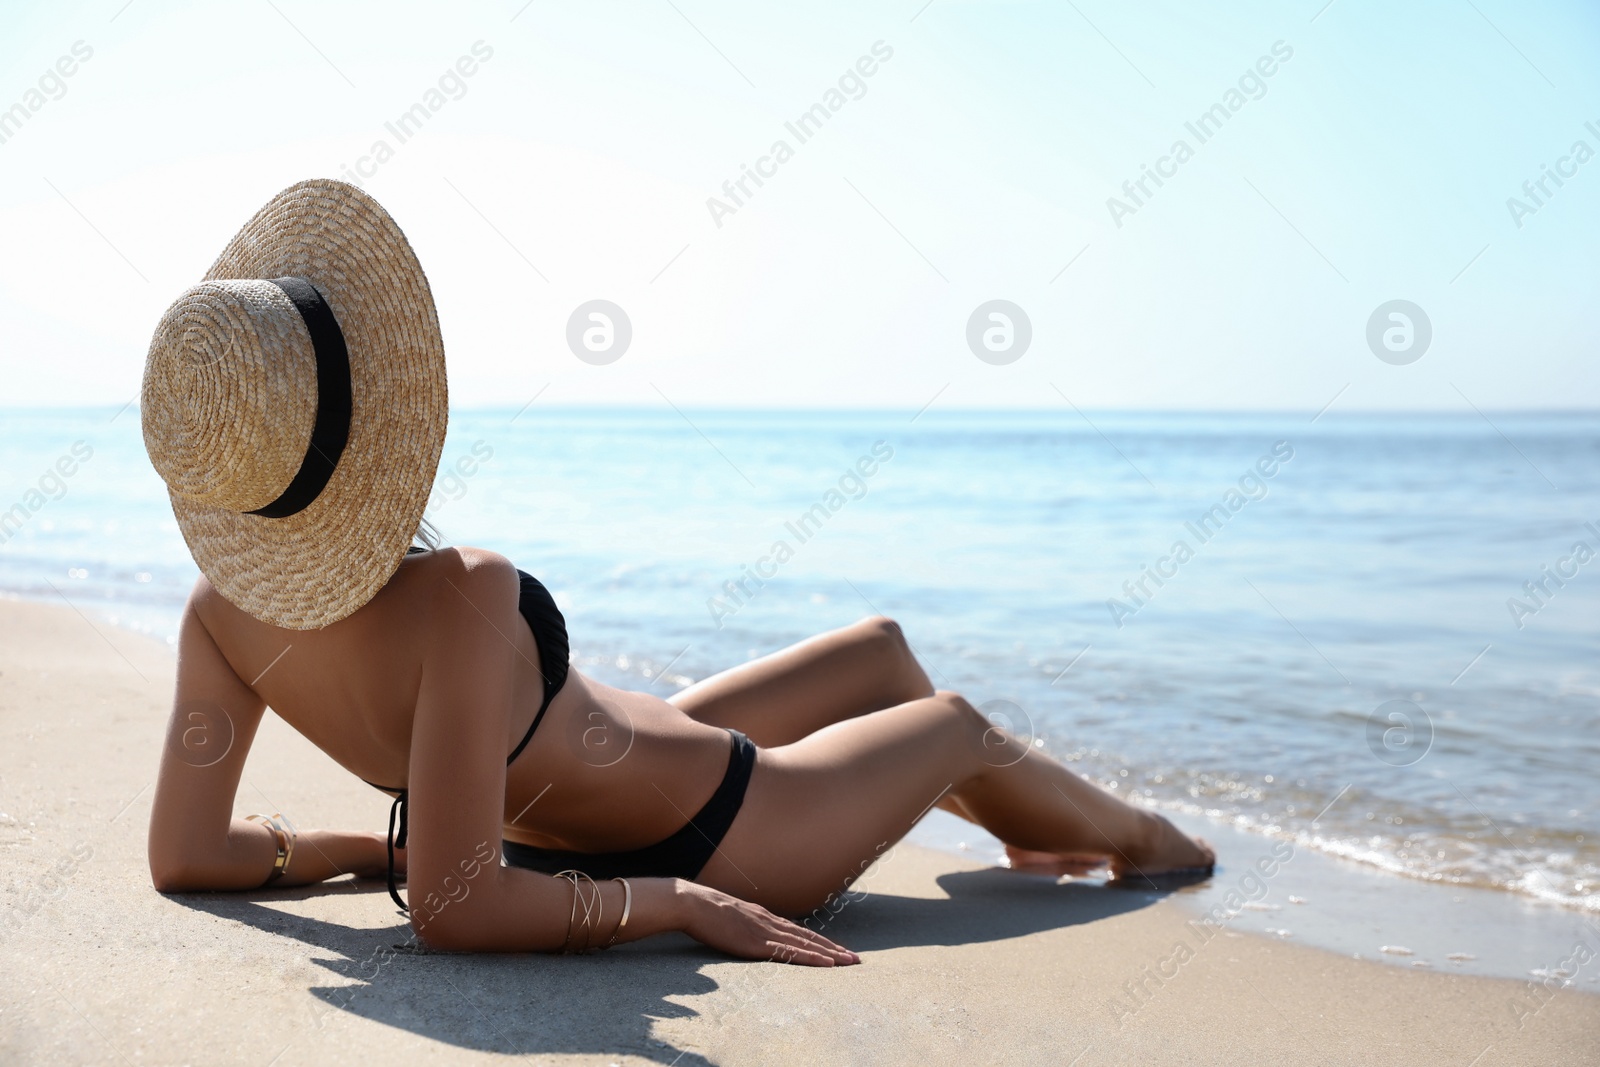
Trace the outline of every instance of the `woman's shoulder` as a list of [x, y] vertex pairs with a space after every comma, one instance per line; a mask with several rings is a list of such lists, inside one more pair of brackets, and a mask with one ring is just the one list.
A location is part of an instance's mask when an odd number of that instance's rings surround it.
[[215, 625], [236, 617], [249, 618], [243, 611], [227, 599], [202, 572], [197, 578], [184, 609], [184, 616], [195, 620], [203, 627], [209, 630]]
[[420, 552], [407, 558], [418, 561], [432, 560], [449, 562], [466, 568], [502, 565], [510, 568], [512, 562], [505, 556], [492, 550], [468, 545], [447, 546]]
[[404, 566], [439, 577], [492, 582], [505, 580], [507, 576], [514, 576], [517, 572], [515, 565], [505, 556], [491, 550], [469, 546], [451, 546], [411, 554], [406, 557]]
[[520, 584], [517, 569], [507, 557], [494, 551], [468, 546], [453, 546], [409, 555], [402, 566], [406, 583], [426, 591], [438, 610], [450, 606], [460, 609], [516, 608]]
[[[404, 585], [415, 591], [426, 588], [449, 592], [454, 601], [481, 606], [487, 601], [504, 600], [508, 592], [514, 606], [520, 581], [516, 567], [507, 557], [491, 550], [469, 546], [451, 546], [408, 555], [388, 585], [355, 615], [369, 616], [379, 613], [371, 610], [396, 599], [397, 586]], [[185, 615], [193, 617], [214, 634], [219, 629], [234, 629], [254, 621], [260, 628], [277, 629], [252, 619], [223, 595], [202, 573], [197, 577], [185, 608]]]

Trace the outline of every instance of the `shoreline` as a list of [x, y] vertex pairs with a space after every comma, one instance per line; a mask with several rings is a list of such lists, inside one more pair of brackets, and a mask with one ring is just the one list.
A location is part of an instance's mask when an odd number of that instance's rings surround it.
[[[1389, 967], [1533, 982], [1572, 956], [1575, 944], [1589, 944], [1600, 959], [1600, 918], [1577, 908], [1494, 889], [1425, 881], [1203, 817], [1162, 810], [1186, 832], [1208, 838], [1219, 851], [1218, 871], [1209, 882], [1171, 892], [1170, 904], [1184, 910], [1191, 921]], [[999, 865], [1003, 847], [986, 832], [945, 812], [934, 811], [907, 839], [961, 859]], [[1581, 967], [1572, 988], [1600, 996], [1600, 963]], [[1102, 876], [1075, 880], [1089, 886], [1104, 886]]]
[[[389, 950], [409, 936], [379, 883], [338, 881], [311, 889], [163, 896], [149, 888], [143, 833], [170, 693], [173, 657], [160, 642], [99, 626], [66, 607], [0, 601], [0, 851], [8, 875], [0, 918], [0, 1060], [23, 1062], [127, 1058], [153, 1061], [370, 1063], [377, 1055], [466, 1060], [536, 1052], [563, 1063], [1042, 1062], [1114, 1063], [1302, 1058], [1309, 1050], [1337, 1063], [1574, 1063], [1600, 1055], [1600, 998], [1573, 987], [1390, 967], [1256, 934], [1232, 923], [1195, 945], [1192, 908], [1179, 895], [1115, 890], [1010, 872], [906, 842], [885, 855], [823, 929], [864, 956], [863, 966], [829, 971], [729, 961], [675, 934], [594, 957], [469, 956]], [[382, 826], [386, 804], [272, 715], [264, 721], [239, 790], [238, 810], [292, 810], [302, 826]]]

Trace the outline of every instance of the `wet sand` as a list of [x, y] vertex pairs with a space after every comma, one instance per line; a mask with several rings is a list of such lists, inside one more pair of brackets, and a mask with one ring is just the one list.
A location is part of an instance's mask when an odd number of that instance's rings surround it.
[[[462, 957], [418, 952], [379, 882], [335, 882], [316, 889], [164, 897], [151, 890], [144, 855], [145, 824], [172, 684], [171, 650], [60, 605], [0, 603], [0, 1062], [267, 1064], [496, 1061], [511, 1053], [559, 1063], [765, 1064], [1182, 1063], [1516, 1064], [1600, 1062], [1600, 997], [1558, 983], [1403, 970], [1236, 930], [1196, 928], [1194, 910], [1162, 896], [1015, 874], [906, 844], [886, 855], [825, 929], [865, 957], [861, 967], [824, 971], [729, 961], [675, 935], [590, 957]], [[247, 766], [236, 811], [289, 811], [301, 827], [384, 827], [388, 803], [269, 715]], [[1589, 977], [1600, 959], [1574, 962]]]

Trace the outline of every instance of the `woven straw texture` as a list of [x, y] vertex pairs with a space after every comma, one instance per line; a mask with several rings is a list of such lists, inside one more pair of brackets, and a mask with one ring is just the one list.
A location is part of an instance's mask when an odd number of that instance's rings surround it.
[[[397, 569], [424, 513], [443, 445], [449, 411], [443, 344], [430, 286], [404, 234], [377, 202], [348, 183], [314, 178], [275, 195], [234, 237], [204, 277], [167, 311], [150, 346], [141, 401], [147, 450], [168, 486], [174, 513], [198, 566], [224, 598], [258, 619], [290, 630], [316, 629], [344, 619], [372, 599]], [[328, 485], [306, 509], [281, 519], [244, 514], [277, 498], [298, 470], [311, 434], [317, 395], [315, 354], [305, 323], [283, 292], [265, 280], [285, 276], [304, 277], [320, 291], [343, 331], [351, 365], [352, 413], [349, 440]]]

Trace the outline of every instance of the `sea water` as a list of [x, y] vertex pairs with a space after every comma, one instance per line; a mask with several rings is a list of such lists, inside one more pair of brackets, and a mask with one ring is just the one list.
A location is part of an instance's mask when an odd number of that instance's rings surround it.
[[[607, 682], [668, 693], [695, 679], [871, 613], [899, 619], [936, 686], [961, 691], [1008, 729], [1123, 796], [1407, 877], [1489, 890], [1600, 913], [1600, 818], [1595, 780], [1600, 730], [1600, 417], [1589, 415], [1222, 415], [909, 412], [705, 412], [546, 409], [456, 411], [428, 514], [450, 542], [494, 548], [544, 579], [567, 616], [577, 666]], [[141, 442], [138, 409], [0, 412], [0, 590], [73, 606], [98, 623], [131, 627], [170, 641], [195, 570]]]

